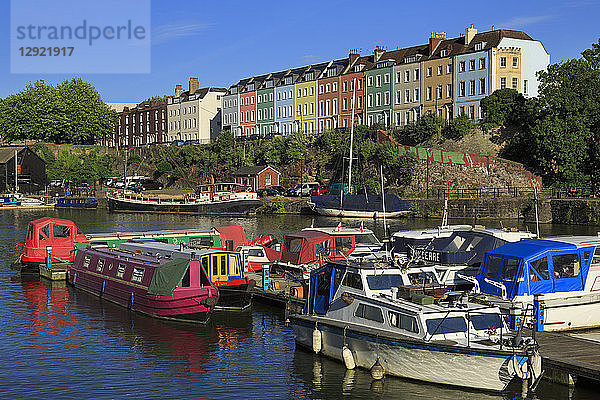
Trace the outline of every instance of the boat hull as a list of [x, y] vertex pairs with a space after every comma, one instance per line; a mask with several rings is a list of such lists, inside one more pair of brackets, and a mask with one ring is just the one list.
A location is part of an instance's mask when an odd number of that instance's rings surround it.
[[[511, 353], [489, 353], [467, 349], [454, 349], [432, 343], [404, 340], [355, 329], [343, 324], [335, 325], [319, 320], [317, 326], [322, 336], [322, 354], [342, 362], [342, 349], [344, 344], [352, 351], [356, 365], [362, 368], [370, 369], [376, 362], [378, 354], [386, 373], [395, 376], [434, 383], [494, 391], [503, 391], [515, 375], [510, 372]], [[304, 347], [312, 348], [315, 321], [301, 316], [291, 316], [296, 343]]]
[[252, 293], [250, 292], [248, 283], [224, 286], [218, 286], [219, 290], [219, 300], [214, 310], [235, 311], [243, 311], [249, 309], [252, 304]]
[[207, 286], [200, 288], [192, 288], [188, 290], [175, 292], [170, 296], [147, 295], [147, 288], [137, 285], [127, 284], [113, 278], [96, 273], [79, 270], [70, 269], [68, 273], [68, 282], [76, 288], [97, 296], [137, 312], [149, 315], [157, 318], [194, 323], [206, 323], [218, 299], [218, 294], [213, 286]]
[[408, 214], [410, 211], [383, 212], [369, 211], [362, 211], [342, 210], [338, 209], [328, 208], [313, 207], [313, 210], [317, 213], [324, 216], [338, 217], [359, 218], [371, 218], [375, 215], [379, 218], [384, 217], [384, 213], [386, 218], [397, 218]]
[[190, 213], [213, 214], [246, 214], [255, 212], [257, 208], [261, 206], [262, 202], [257, 199], [240, 199], [199, 204], [173, 203], [159, 203], [147, 201], [141, 201], [127, 200], [109, 197], [108, 202], [109, 210], [114, 211], [158, 212], [175, 213]]

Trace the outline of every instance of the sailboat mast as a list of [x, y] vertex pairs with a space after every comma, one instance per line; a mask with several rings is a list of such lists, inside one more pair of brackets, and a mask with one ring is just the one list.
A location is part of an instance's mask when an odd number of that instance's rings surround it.
[[355, 106], [356, 84], [356, 78], [354, 78], [352, 82], [353, 86], [352, 104], [351, 125], [350, 145], [349, 160], [348, 191], [352, 190], [351, 189], [352, 166], [353, 160], [353, 140], [354, 128]]
[[18, 193], [18, 153], [16, 149], [15, 149], [14, 153], [15, 165], [15, 193]]

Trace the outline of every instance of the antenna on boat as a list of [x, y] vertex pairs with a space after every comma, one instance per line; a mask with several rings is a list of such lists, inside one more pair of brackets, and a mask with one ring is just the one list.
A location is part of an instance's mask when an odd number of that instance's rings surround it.
[[449, 214], [448, 205], [449, 198], [450, 196], [451, 184], [448, 180], [447, 185], [447, 194], [444, 200], [444, 208], [441, 226], [441, 228], [447, 228], [448, 226], [448, 212]]
[[383, 165], [380, 165], [381, 187], [382, 203], [383, 219], [384, 231], [384, 235], [385, 251], [386, 261], [389, 261], [388, 246], [388, 241], [386, 241], [387, 237], [386, 215], [385, 201], [384, 184], [383, 169]]
[[532, 182], [534, 191], [535, 214], [536, 222], [536, 230], [537, 238], [540, 239], [539, 219], [538, 212], [538, 203], [537, 186], [535, 182]]

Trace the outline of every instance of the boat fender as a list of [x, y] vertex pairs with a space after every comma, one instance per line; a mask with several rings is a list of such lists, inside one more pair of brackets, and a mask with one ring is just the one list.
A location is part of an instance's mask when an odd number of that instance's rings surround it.
[[371, 368], [370, 372], [371, 372], [372, 379], [379, 380], [383, 378], [385, 374], [385, 370], [382, 364], [381, 363], [380, 358], [378, 357], [375, 363]]
[[101, 291], [100, 295], [102, 296], [103, 295], [105, 290], [106, 282], [107, 281], [103, 280], [102, 287], [101, 286]]
[[133, 308], [134, 304], [134, 294], [135, 293], [131, 292], [130, 297], [130, 308]]
[[[511, 357], [508, 367], [509, 371], [512, 375], [516, 375], [519, 379], [524, 379], [528, 378], [528, 366], [525, 357], [519, 357], [518, 359], [516, 355]], [[519, 362], [519, 358], [521, 359], [521, 363]]]
[[217, 301], [215, 298], [215, 297], [210, 296], [200, 301], [200, 304], [202, 304], [208, 307], [212, 307], [216, 305]]
[[342, 349], [342, 358], [344, 362], [345, 367], [349, 370], [353, 370], [356, 366], [356, 365], [352, 351], [347, 347], [349, 346], [344, 345]]
[[75, 285], [77, 280], [77, 273], [74, 273], [73, 280], [73, 285]]
[[319, 330], [317, 326], [316, 325], [314, 331], [313, 329], [312, 340], [312, 344], [313, 350], [316, 354], [320, 353], [320, 352], [322, 348], [322, 334], [320, 330]]

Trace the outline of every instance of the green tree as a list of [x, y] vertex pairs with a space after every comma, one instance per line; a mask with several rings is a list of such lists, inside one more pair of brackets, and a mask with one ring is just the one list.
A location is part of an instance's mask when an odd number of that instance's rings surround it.
[[166, 95], [160, 96], [156, 95], [146, 99], [145, 101], [156, 102], [160, 102], [167, 103], [168, 95]]
[[307, 148], [308, 142], [306, 135], [300, 132], [294, 132], [288, 136], [285, 140], [285, 162], [289, 164], [295, 163], [299, 161], [305, 153]]
[[450, 139], [458, 140], [462, 138], [466, 135], [470, 133], [474, 130], [474, 126], [466, 115], [462, 114], [449, 122], [442, 130], [442, 134], [445, 138]]
[[397, 137], [402, 144], [415, 145], [425, 142], [433, 137], [437, 133], [440, 131], [442, 124], [442, 118], [432, 112], [428, 112], [422, 116], [417, 121], [406, 126], [400, 131], [397, 133]]
[[0, 131], [4, 140], [30, 139], [58, 143], [90, 144], [95, 142], [97, 138], [113, 132], [118, 115], [106, 105], [92, 86], [78, 78], [74, 78], [56, 86], [48, 85], [42, 80], [30, 83], [22, 90], [0, 101]]

